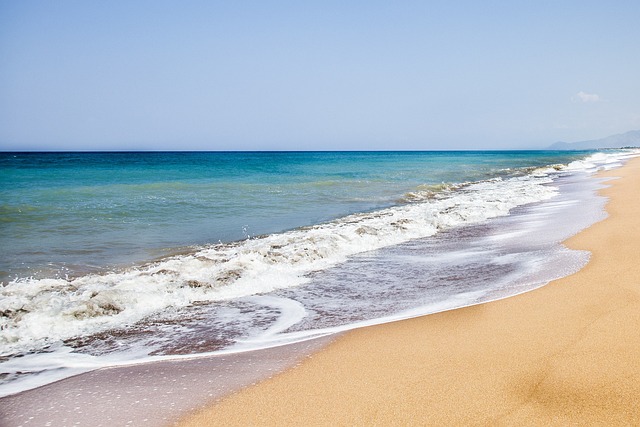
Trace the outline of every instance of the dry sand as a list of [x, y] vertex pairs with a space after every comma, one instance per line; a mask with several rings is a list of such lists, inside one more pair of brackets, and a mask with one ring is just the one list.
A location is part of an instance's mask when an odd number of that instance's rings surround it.
[[565, 242], [568, 247], [592, 251], [591, 261], [583, 270], [532, 292], [490, 303], [354, 331], [347, 334], [297, 367], [231, 396], [185, 419], [182, 426], [236, 425], [640, 425], [640, 159], [633, 159], [622, 168], [608, 173], [622, 178], [610, 181], [611, 187], [601, 192], [611, 198], [607, 206], [610, 217]]

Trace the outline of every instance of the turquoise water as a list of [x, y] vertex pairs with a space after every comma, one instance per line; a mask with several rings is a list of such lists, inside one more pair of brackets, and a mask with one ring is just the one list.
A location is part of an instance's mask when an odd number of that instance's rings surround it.
[[403, 203], [407, 194], [426, 185], [470, 182], [522, 174], [528, 168], [568, 162], [584, 157], [587, 152], [517, 151], [513, 152], [323, 152], [219, 153], [215, 152], [153, 153], [0, 153], [0, 216], [2, 255], [0, 262], [0, 280], [5, 281], [19, 277], [56, 277], [142, 262], [182, 250], [186, 246], [232, 241], [324, 222], [353, 213], [371, 211]]

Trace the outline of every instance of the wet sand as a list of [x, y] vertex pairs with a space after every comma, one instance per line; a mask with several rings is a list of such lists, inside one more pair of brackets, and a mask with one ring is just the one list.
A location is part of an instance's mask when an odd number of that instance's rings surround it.
[[285, 346], [249, 352], [198, 358], [166, 361], [101, 369], [75, 376], [0, 399], [0, 427], [37, 426], [84, 426], [93, 427], [174, 425], [183, 414], [204, 407], [207, 403], [271, 376], [298, 363], [307, 355], [319, 350], [333, 338], [327, 337]]
[[531, 292], [494, 302], [349, 332], [300, 365], [259, 384], [236, 393], [184, 419], [181, 426], [228, 425], [622, 425], [640, 425], [640, 159], [635, 158], [622, 167], [603, 175], [617, 177], [602, 194], [610, 198], [606, 208], [611, 216], [565, 242], [566, 246], [593, 252], [589, 264], [578, 273]]

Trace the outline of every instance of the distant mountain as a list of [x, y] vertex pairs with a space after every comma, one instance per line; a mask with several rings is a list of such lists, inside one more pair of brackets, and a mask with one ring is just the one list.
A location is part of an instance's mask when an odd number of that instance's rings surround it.
[[548, 149], [555, 150], [580, 150], [606, 148], [640, 147], [640, 130], [635, 130], [624, 133], [610, 136], [601, 139], [584, 141], [570, 143], [564, 142], [557, 142], [551, 145]]

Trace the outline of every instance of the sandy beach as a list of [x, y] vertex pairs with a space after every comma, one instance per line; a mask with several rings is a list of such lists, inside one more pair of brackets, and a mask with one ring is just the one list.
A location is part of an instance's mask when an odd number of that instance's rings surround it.
[[184, 419], [181, 426], [224, 425], [607, 425], [640, 425], [640, 290], [640, 204], [637, 197], [640, 184], [640, 159], [633, 159], [622, 168], [600, 175], [604, 177], [621, 177], [607, 182], [610, 186], [601, 192], [610, 199], [606, 209], [610, 216], [565, 242], [568, 247], [590, 251], [593, 255], [588, 265], [576, 274], [553, 282], [537, 290], [499, 301], [354, 331], [344, 336], [300, 365], [256, 386], [250, 387]]

